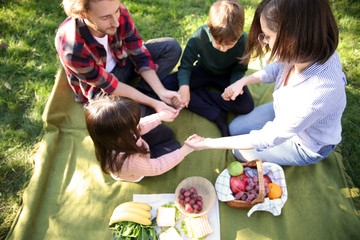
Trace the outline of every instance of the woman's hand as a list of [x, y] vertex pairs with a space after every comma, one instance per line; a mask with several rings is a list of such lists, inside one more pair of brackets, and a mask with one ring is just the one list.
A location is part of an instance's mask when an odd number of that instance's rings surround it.
[[242, 95], [244, 91], [243, 90], [244, 85], [242, 81], [240, 80], [237, 81], [226, 88], [222, 94], [223, 99], [227, 101], [231, 100], [235, 100], [236, 98], [239, 94]]
[[196, 150], [200, 150], [207, 149], [208, 147], [206, 144], [206, 139], [202, 137], [197, 135], [198, 134], [195, 134], [191, 136], [185, 141], [185, 144]]

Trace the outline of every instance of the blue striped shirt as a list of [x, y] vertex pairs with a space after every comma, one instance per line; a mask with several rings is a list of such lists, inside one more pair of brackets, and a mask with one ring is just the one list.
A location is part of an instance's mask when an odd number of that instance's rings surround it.
[[261, 70], [261, 81], [264, 83], [270, 83], [276, 81], [273, 95], [274, 103], [275, 119], [267, 124], [260, 130], [254, 130], [250, 132], [251, 139], [251, 143], [257, 151], [261, 151], [280, 144], [291, 138], [313, 152], [318, 152], [321, 147], [328, 145], [337, 145], [341, 140], [341, 118], [346, 105], [346, 95], [345, 90], [346, 78], [343, 72], [339, 57], [336, 51], [324, 64], [316, 63], [306, 69], [298, 75], [291, 79], [288, 85], [284, 86], [283, 83], [285, 79], [292, 67], [278, 62], [270, 63]]

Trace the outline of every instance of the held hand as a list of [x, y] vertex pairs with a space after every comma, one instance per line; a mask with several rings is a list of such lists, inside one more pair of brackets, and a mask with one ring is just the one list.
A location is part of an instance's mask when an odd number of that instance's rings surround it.
[[224, 100], [229, 101], [230, 99], [234, 101], [239, 94], [242, 95], [244, 91], [243, 90], [244, 85], [243, 84], [241, 80], [239, 80], [237, 81], [226, 88], [223, 93], [222, 96]]
[[177, 110], [163, 102], [164, 101], [160, 101], [156, 100], [156, 106], [152, 107], [154, 108], [156, 112], [160, 114], [161, 111], [169, 111], [173, 113], [173, 114], [177, 113], [178, 115], [179, 110]]
[[[159, 95], [159, 98], [164, 102], [170, 105], [173, 105], [174, 103], [174, 101], [181, 102], [182, 102], [181, 95], [175, 91], [166, 90], [161, 92], [161, 95]], [[175, 105], [174, 105], [177, 109], [179, 107]]]
[[207, 148], [205, 140], [205, 138], [201, 137], [196, 134], [195, 134], [191, 136], [185, 141], [185, 144], [196, 150], [202, 150]]
[[190, 100], [190, 90], [188, 85], [184, 85], [180, 86], [178, 93], [182, 96], [181, 97], [183, 105], [187, 108]]
[[181, 101], [177, 101], [179, 100], [175, 97], [172, 99], [172, 107], [173, 105], [176, 109], [180, 110], [184, 108], [185, 106]]
[[161, 121], [169, 122], [173, 122], [176, 117], [177, 117], [180, 111], [180, 109], [177, 109], [175, 112], [167, 110], [168, 109], [164, 109], [159, 112], [159, 117]]

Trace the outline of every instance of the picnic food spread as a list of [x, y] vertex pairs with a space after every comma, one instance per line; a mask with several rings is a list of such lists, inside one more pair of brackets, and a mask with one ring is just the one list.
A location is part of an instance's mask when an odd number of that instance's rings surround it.
[[[213, 204], [217, 197], [214, 187], [208, 180], [202, 177], [188, 177], [179, 183], [175, 191], [166, 204], [164, 201], [160, 204], [151, 206], [147, 203], [135, 202], [126, 202], [119, 205], [115, 208], [111, 217], [109, 225], [110, 229], [113, 230], [113, 239], [117, 240], [128, 239], [126, 240], [139, 239], [157, 240], [204, 239], [214, 233], [214, 229], [209, 220], [207, 213], [213, 208]], [[262, 174], [262, 162], [258, 159], [256, 162], [239, 167], [237, 163], [232, 165], [231, 173], [227, 183], [236, 201], [241, 202], [240, 206], [228, 204], [231, 207], [244, 208], [263, 202], [265, 191], [269, 199], [280, 198], [282, 194], [281, 187], [277, 184], [272, 182], [270, 177]], [[258, 174], [247, 174], [249, 165], [256, 168]], [[151, 210], [155, 211], [155, 217], [151, 214]], [[262, 201], [254, 201], [258, 198], [262, 198]], [[143, 200], [148, 203], [149, 197]], [[242, 207], [243, 202], [248, 206]]]

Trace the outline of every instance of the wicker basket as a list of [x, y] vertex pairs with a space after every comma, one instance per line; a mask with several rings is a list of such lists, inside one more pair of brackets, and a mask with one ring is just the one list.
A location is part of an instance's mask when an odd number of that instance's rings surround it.
[[249, 209], [255, 205], [255, 204], [264, 202], [265, 192], [264, 182], [263, 173], [262, 161], [260, 160], [253, 160], [253, 161], [242, 163], [243, 167], [257, 168], [258, 177], [259, 185], [259, 194], [257, 198], [255, 199], [250, 203], [247, 202], [242, 200], [233, 200], [226, 202], [229, 206], [234, 208]]

